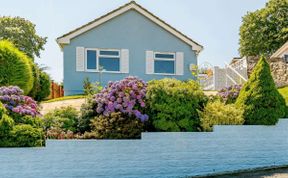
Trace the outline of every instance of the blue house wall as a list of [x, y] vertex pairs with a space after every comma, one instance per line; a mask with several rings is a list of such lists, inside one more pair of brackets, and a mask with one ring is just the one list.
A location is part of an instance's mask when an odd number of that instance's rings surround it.
[[[129, 50], [129, 73], [102, 73], [102, 85], [106, 85], [110, 81], [120, 80], [128, 76], [137, 76], [146, 81], [154, 79], [161, 79], [167, 77], [172, 77], [181, 80], [194, 79], [194, 78], [189, 69], [189, 64], [197, 64], [197, 58], [196, 54], [189, 45], [156, 24], [141, 14], [134, 10], [130, 10], [125, 13], [108, 21], [101, 25], [72, 39], [71, 40], [70, 44], [64, 46], [63, 50], [64, 56], [64, 91], [66, 96], [83, 93], [83, 81], [87, 76], [93, 82], [99, 81], [99, 72], [82, 72], [76, 71], [76, 47], [93, 48], [127, 49]], [[184, 52], [184, 75], [174, 75], [146, 74], [146, 56], [145, 52], [148, 50], [162, 52]]]

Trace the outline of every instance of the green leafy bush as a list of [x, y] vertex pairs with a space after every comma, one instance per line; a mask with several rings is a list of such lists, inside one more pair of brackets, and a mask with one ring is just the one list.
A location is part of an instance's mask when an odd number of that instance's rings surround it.
[[249, 79], [241, 90], [238, 99], [237, 97], [236, 105], [244, 109], [244, 113], [243, 115], [245, 120], [245, 124], [268, 125], [272, 125], [276, 123], [281, 116], [282, 118], [285, 114], [285, 100], [278, 91], [276, 87], [270, 72], [270, 67], [266, 60], [262, 57], [261, 57], [254, 69]]
[[190, 81], [184, 82], [174, 79], [164, 79], [160, 80], [153, 80], [148, 83], [147, 94], [146, 96], [148, 107], [147, 111], [149, 116], [149, 121], [154, 129], [158, 131], [195, 131], [199, 130], [199, 116], [197, 110], [202, 110], [204, 106], [208, 99], [204, 94], [199, 85], [194, 81]]
[[80, 108], [81, 116], [79, 118], [78, 122], [78, 126], [79, 130], [81, 133], [90, 132], [91, 130], [90, 124], [90, 120], [94, 118], [97, 114], [96, 109], [95, 109], [97, 105], [96, 101], [91, 97], [89, 97], [84, 104], [81, 105], [81, 110]]
[[24, 124], [19, 124], [14, 127], [10, 134], [11, 134], [11, 145], [9, 146], [22, 147], [30, 147], [45, 146], [45, 138], [43, 130], [40, 128], [35, 128], [30, 125]]
[[74, 133], [78, 131], [77, 127], [78, 121], [78, 115], [79, 115], [78, 111], [74, 108], [70, 106], [66, 107], [56, 108], [55, 110], [51, 111], [44, 115], [43, 122], [44, 120], [45, 130], [47, 130], [53, 128], [59, 128], [64, 131], [71, 131]]
[[0, 86], [18, 85], [21, 89], [23, 89], [25, 94], [29, 93], [33, 86], [33, 77], [32, 72], [31, 61], [24, 53], [19, 51], [13, 44], [7, 41], [0, 41]]
[[225, 104], [219, 101], [215, 101], [217, 102], [209, 102], [206, 106], [203, 112], [200, 112], [200, 118], [201, 126], [204, 131], [212, 131], [213, 127], [213, 125], [240, 125], [244, 123], [243, 114], [243, 110], [239, 108], [238, 108], [233, 104], [229, 104], [225, 105]]
[[108, 116], [101, 115], [92, 120], [91, 124], [93, 133], [92, 136], [98, 139], [130, 139], [141, 138], [141, 133], [143, 129], [144, 124], [138, 118], [134, 117], [130, 117], [126, 115], [124, 115], [120, 112], [114, 112], [116, 113], [112, 113]]

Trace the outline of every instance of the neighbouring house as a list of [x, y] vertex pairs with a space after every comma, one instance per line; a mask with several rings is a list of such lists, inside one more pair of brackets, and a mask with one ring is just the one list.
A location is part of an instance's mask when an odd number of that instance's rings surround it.
[[[258, 57], [234, 57], [229, 64], [226, 64], [225, 68], [216, 67], [218, 66], [213, 67], [213, 76], [206, 78], [201, 81], [202, 87], [206, 90], [219, 90], [224, 87], [236, 84], [242, 84], [248, 79], [259, 59]], [[267, 60], [270, 65], [270, 69], [274, 80], [277, 87], [282, 87], [288, 85], [288, 41], [281, 47]]]
[[172, 77], [181, 80], [194, 79], [191, 72], [192, 66], [197, 65], [197, 57], [203, 48], [201, 45], [169, 25], [165, 22], [132, 0], [131, 2], [126, 4], [111, 12], [58, 38], [57, 41], [63, 52], [64, 63], [64, 91], [65, 95], [71, 95], [83, 93], [83, 80], [87, 77], [92, 81], [99, 81], [101, 85], [105, 85], [110, 81], [120, 80], [127, 76], [137, 76], [146, 81], [168, 77]]

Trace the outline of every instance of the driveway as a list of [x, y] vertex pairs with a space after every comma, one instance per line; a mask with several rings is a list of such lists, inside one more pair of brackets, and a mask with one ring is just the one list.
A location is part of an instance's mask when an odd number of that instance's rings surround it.
[[42, 109], [41, 109], [40, 113], [43, 115], [49, 112], [50, 111], [55, 110], [53, 109], [62, 107], [71, 106], [75, 108], [80, 111], [81, 106], [85, 101], [85, 99], [83, 98], [79, 99], [72, 99], [60, 101], [58, 101], [47, 103], [42, 103], [41, 105]]

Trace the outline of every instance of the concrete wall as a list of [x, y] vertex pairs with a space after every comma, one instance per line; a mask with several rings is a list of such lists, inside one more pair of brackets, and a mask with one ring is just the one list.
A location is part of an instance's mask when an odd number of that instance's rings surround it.
[[213, 132], [203, 132], [147, 133], [142, 133], [142, 140], [48, 140], [46, 148], [35, 148], [1, 149], [0, 154], [1, 163], [0, 170], [1, 177], [22, 177], [37, 178], [42, 177], [46, 178], [55, 177], [85, 177], [87, 178], [100, 177], [134, 178], [183, 177], [243, 169], [269, 166], [288, 165], [288, 119], [281, 120], [276, 126], [216, 126]]

